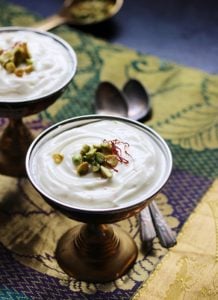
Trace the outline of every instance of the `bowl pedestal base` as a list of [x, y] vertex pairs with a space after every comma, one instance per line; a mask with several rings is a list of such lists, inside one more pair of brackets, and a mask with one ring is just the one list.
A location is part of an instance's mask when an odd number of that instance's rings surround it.
[[115, 225], [95, 224], [81, 224], [83, 225], [78, 225], [66, 232], [61, 238], [58, 243], [56, 251], [56, 258], [61, 268], [69, 275], [79, 280], [90, 282], [98, 282], [100, 283], [112, 281], [124, 275], [133, 265], [138, 255], [138, 249], [133, 239], [124, 231]]
[[33, 140], [33, 136], [27, 127], [23, 123], [22, 119], [9, 119], [9, 123], [3, 132], [0, 138], [0, 173], [4, 175], [15, 177], [21, 177], [26, 176], [25, 163], [25, 159], [28, 148]]

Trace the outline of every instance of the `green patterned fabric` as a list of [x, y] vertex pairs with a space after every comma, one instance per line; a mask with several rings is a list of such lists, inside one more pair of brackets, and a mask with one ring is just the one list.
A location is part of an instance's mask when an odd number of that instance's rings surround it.
[[[171, 178], [166, 186], [157, 197], [156, 201], [166, 220], [174, 230], [178, 232], [204, 194], [218, 175], [218, 76], [207, 74], [201, 71], [164, 61], [150, 55], [142, 54], [119, 45], [113, 45], [66, 26], [62, 26], [52, 31], [69, 43], [75, 50], [78, 60], [78, 69], [76, 75], [62, 96], [52, 105], [47, 109], [36, 115], [26, 117], [25, 121], [32, 130], [36, 134], [49, 125], [70, 117], [94, 113], [95, 92], [99, 82], [109, 80], [121, 89], [129, 78], [139, 79], [151, 95], [153, 113], [152, 118], [147, 124], [156, 130], [166, 140], [172, 151], [174, 162], [174, 166]], [[140, 237], [138, 216], [122, 221], [118, 225], [124, 228], [135, 240], [140, 251], [137, 261], [129, 273], [114, 282], [106, 284], [94, 284], [77, 281], [73, 278], [69, 278], [58, 266], [54, 254], [57, 241], [64, 232], [76, 223], [64, 217], [47, 205], [30, 185], [27, 179], [18, 179], [0, 176], [0, 294], [5, 299], [129, 299], [149, 276], [167, 251], [160, 246], [158, 239], [155, 239], [152, 252], [147, 255], [143, 250]], [[0, 0], [1, 12], [0, 26], [30, 26], [38, 19], [22, 8]], [[1, 131], [8, 121], [1, 118]]]

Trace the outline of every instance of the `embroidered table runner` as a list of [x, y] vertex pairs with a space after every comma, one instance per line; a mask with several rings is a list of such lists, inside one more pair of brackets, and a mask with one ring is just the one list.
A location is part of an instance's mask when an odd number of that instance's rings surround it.
[[149, 278], [134, 296], [134, 300], [147, 299], [151, 300], [196, 299], [209, 299], [213, 300], [218, 299], [218, 288], [217, 284], [218, 274], [218, 249], [217, 245], [218, 233], [218, 180], [216, 180], [205, 195], [195, 211], [188, 220], [178, 237], [178, 244], [170, 250]]
[[[76, 76], [63, 95], [48, 109], [36, 115], [26, 117], [24, 121], [36, 135], [49, 125], [70, 117], [94, 113], [94, 101], [95, 91], [100, 81], [109, 80], [120, 89], [129, 78], [135, 78], [141, 81], [149, 91], [152, 100], [153, 116], [147, 124], [161, 134], [171, 149], [174, 160], [173, 172], [168, 183], [156, 198], [157, 203], [166, 220], [175, 232], [179, 233], [183, 225], [201, 200], [210, 188], [214, 188], [218, 174], [217, 162], [218, 158], [218, 76], [210, 75], [200, 71], [161, 60], [155, 57], [137, 52], [118, 45], [112, 45], [65, 26], [52, 31], [64, 39], [75, 49], [78, 59], [78, 70]], [[195, 223], [194, 215], [188, 223], [179, 239], [178, 245], [169, 251], [160, 246], [158, 239], [155, 239], [152, 252], [146, 255], [140, 237], [138, 215], [117, 224], [123, 228], [135, 239], [139, 249], [139, 255], [135, 264], [128, 274], [117, 280], [106, 284], [95, 284], [77, 281], [67, 276], [59, 267], [54, 256], [55, 247], [60, 236], [77, 223], [68, 219], [47, 205], [33, 188], [26, 178], [18, 179], [0, 175], [0, 299], [105, 299], [128, 299], [132, 297], [140, 299], [179, 299], [194, 286], [197, 279], [189, 280], [190, 273], [200, 269], [207, 262], [202, 258], [202, 266], [196, 268], [194, 262], [195, 257], [190, 255], [193, 249], [192, 242], [201, 240], [201, 231], [185, 241], [186, 234], [191, 234], [187, 228], [190, 224]], [[0, 0], [0, 4], [3, 12], [0, 21], [1, 26], [17, 25], [22, 26], [30, 26], [37, 19], [24, 9]], [[212, 247], [216, 229], [204, 214], [204, 207], [209, 203], [206, 199], [197, 210], [199, 224], [209, 231], [206, 241], [208, 248]], [[216, 277], [208, 278], [208, 285], [201, 286], [202, 292], [208, 295], [211, 287], [216, 286]], [[0, 131], [7, 125], [7, 119], [0, 119]], [[181, 246], [187, 255], [177, 257], [175, 253], [180, 252]], [[215, 205], [213, 203], [214, 218], [216, 218]], [[162, 290], [166, 279], [169, 284]], [[204, 247], [200, 255], [204, 257]], [[191, 299], [192, 294], [186, 298]], [[156, 290], [153, 295], [154, 285]]]

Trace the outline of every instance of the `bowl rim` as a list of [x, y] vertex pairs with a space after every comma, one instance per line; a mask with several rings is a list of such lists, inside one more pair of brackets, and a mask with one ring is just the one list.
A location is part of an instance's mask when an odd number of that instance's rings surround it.
[[68, 85], [75, 75], [76, 74], [78, 62], [76, 53], [73, 47], [67, 42], [64, 39], [53, 33], [37, 29], [37, 28], [30, 27], [14, 26], [8, 26], [4, 27], [0, 27], [0, 34], [3, 32], [11, 32], [16, 31], [31, 32], [44, 36], [49, 37], [56, 41], [62, 46], [66, 49], [73, 61], [72, 68], [69, 72], [69, 74], [65, 80], [57, 87], [51, 92], [43, 94], [40, 96], [35, 97], [27, 96], [23, 98], [25, 99], [19, 99], [19, 100], [7, 98], [3, 99], [2, 100], [0, 96], [0, 103], [3, 104], [19, 104], [28, 102], [30, 103], [36, 101], [42, 100], [52, 96], [52, 95], [57, 93], [63, 89]]
[[[34, 140], [31, 144], [27, 152], [26, 157], [25, 163], [27, 175], [31, 183], [38, 192], [51, 202], [55, 204], [65, 210], [74, 212], [90, 214], [101, 214], [110, 213], [112, 214], [132, 210], [138, 207], [143, 205], [145, 206], [149, 199], [153, 199], [156, 194], [162, 189], [167, 182], [171, 174], [173, 166], [173, 159], [171, 151], [165, 140], [153, 129], [147, 125], [143, 124], [138, 121], [132, 120], [128, 118], [111, 115], [105, 115], [89, 114], [91, 115], [86, 115], [69, 118], [56, 123], [50, 126], [46, 129], [41, 132]], [[143, 200], [137, 201], [128, 206], [129, 205], [115, 207], [103, 208], [82, 208], [77, 206], [73, 206], [69, 204], [63, 204], [63, 202], [56, 199], [47, 194], [44, 190], [40, 188], [31, 171], [31, 155], [34, 149], [41, 140], [49, 133], [67, 124], [78, 121], [82, 121], [85, 120], [98, 120], [112, 120], [119, 121], [134, 125], [140, 128], [148, 133], [156, 139], [165, 153], [164, 155], [168, 158], [167, 165], [168, 168], [165, 176], [161, 183], [161, 185], [157, 187], [149, 197]]]

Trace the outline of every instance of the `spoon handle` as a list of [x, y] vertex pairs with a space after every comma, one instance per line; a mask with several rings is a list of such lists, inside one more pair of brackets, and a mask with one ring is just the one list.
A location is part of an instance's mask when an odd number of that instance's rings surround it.
[[153, 240], [156, 236], [156, 232], [153, 223], [149, 208], [147, 205], [140, 213], [140, 222], [141, 238], [142, 242], [148, 243], [152, 243]]
[[58, 26], [63, 24], [66, 23], [66, 17], [64, 17], [60, 15], [56, 14], [57, 15], [53, 15], [43, 20], [36, 23], [35, 23], [33, 27], [38, 29], [41, 30], [47, 31]]
[[177, 243], [175, 233], [174, 233], [166, 222], [157, 205], [154, 200], [149, 205], [149, 207], [153, 221], [160, 243], [163, 247], [168, 248], [172, 247]]

